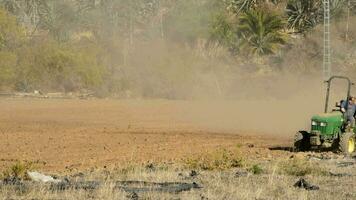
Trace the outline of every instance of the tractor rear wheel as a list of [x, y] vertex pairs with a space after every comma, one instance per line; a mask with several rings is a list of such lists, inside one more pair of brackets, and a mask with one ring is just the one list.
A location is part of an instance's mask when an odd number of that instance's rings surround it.
[[298, 152], [299, 151], [307, 151], [309, 150], [311, 146], [310, 141], [310, 137], [306, 131], [298, 131], [295, 136], [294, 143], [294, 151]]
[[345, 132], [347, 133], [343, 133], [340, 137], [339, 146], [340, 151], [346, 155], [346, 156], [350, 156], [351, 154], [355, 152], [355, 134], [352, 132]]

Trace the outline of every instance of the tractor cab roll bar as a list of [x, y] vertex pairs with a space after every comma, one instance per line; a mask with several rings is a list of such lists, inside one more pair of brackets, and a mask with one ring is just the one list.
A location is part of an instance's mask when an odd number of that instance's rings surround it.
[[342, 76], [332, 76], [327, 80], [324, 82], [327, 83], [327, 87], [326, 98], [325, 108], [324, 112], [327, 113], [328, 109], [328, 105], [329, 101], [330, 91], [332, 80], [337, 79], [343, 79], [347, 81], [348, 85], [346, 101], [346, 108], [348, 108], [348, 105], [349, 101], [348, 100], [350, 96], [351, 86], [354, 85], [348, 77]]

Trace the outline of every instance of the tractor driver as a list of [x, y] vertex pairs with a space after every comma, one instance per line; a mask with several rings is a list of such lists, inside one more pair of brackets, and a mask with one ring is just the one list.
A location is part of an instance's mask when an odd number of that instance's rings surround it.
[[348, 101], [348, 105], [347, 106], [346, 101], [342, 101], [341, 104], [341, 108], [342, 114], [343, 112], [346, 117], [347, 121], [350, 125], [352, 127], [356, 126], [355, 125], [355, 118], [354, 118], [356, 111], [356, 98], [354, 97], [349, 97]]

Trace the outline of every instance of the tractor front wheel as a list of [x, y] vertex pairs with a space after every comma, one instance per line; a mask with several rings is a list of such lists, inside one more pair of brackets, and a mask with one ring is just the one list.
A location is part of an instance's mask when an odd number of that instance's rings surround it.
[[344, 153], [346, 156], [350, 156], [353, 153], [355, 152], [355, 134], [352, 132], [346, 132], [340, 136], [339, 147], [339, 148], [343, 154]]
[[295, 136], [294, 143], [294, 151], [298, 152], [299, 151], [307, 151], [309, 150], [311, 146], [310, 142], [310, 138], [309, 134], [305, 131], [298, 131]]

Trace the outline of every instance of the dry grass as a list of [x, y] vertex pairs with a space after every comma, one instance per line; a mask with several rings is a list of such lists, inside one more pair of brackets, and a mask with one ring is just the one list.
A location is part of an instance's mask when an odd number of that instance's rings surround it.
[[[194, 190], [177, 194], [150, 192], [138, 194], [141, 199], [225, 199], [296, 199], [352, 199], [356, 198], [354, 190], [356, 180], [354, 177], [344, 178], [339, 178], [324, 176], [318, 176], [312, 175], [307, 177], [313, 184], [317, 184], [321, 187], [321, 191], [308, 191], [301, 189], [294, 188], [293, 185], [297, 178], [293, 176], [274, 174], [251, 175], [246, 177], [234, 177], [234, 170], [220, 171], [201, 171], [195, 179], [188, 176], [179, 176], [179, 172], [188, 175], [188, 171], [181, 171], [174, 167], [164, 170], [156, 170], [150, 171], [143, 167], [138, 167], [125, 174], [120, 174], [120, 171], [114, 170], [110, 172], [98, 171], [86, 175], [85, 179], [90, 180], [95, 177], [96, 180], [102, 180], [105, 184], [95, 191], [75, 190], [71, 190], [60, 192], [48, 191], [44, 186], [40, 187], [32, 186], [26, 190], [22, 191], [15, 191], [14, 188], [7, 187], [0, 189], [0, 196], [4, 199], [128, 199], [129, 194], [123, 191], [113, 189], [114, 187], [113, 182], [116, 180], [139, 180], [160, 182], [161, 181], [166, 181], [197, 182], [204, 187], [199, 190]], [[109, 173], [109, 179], [107, 179], [107, 173]]]
[[[97, 180], [102, 182], [102, 186], [93, 191], [87, 190], [50, 191], [45, 185], [32, 185], [27, 188], [20, 190], [16, 190], [16, 187], [4, 187], [0, 188], [0, 199], [129, 199], [130, 194], [120, 190], [114, 189], [115, 181], [137, 180], [141, 181], [158, 182], [185, 182], [189, 183], [196, 182], [204, 188], [202, 188], [176, 194], [155, 192], [138, 193], [140, 199], [215, 199], [257, 199], [261, 200], [278, 199], [293, 199], [297, 200], [306, 199], [356, 199], [356, 194], [354, 190], [356, 186], [356, 172], [353, 166], [340, 168], [337, 165], [338, 160], [323, 160], [317, 161], [300, 158], [296, 158], [256, 163], [257, 160], [249, 160], [245, 159], [237, 152], [220, 149], [204, 155], [200, 155], [200, 160], [196, 157], [189, 159], [188, 163], [179, 164], [153, 163], [146, 163], [142, 165], [130, 165], [120, 168], [108, 168], [104, 170], [96, 170], [84, 173], [83, 177], [71, 178], [78, 180]], [[312, 183], [319, 186], [321, 190], [315, 191], [307, 191], [303, 189], [296, 188], [292, 185], [300, 178], [297, 176], [302, 176]], [[244, 170], [240, 168], [243, 168], [250, 172], [249, 175], [240, 177], [235, 175], [237, 170]], [[330, 176], [329, 171], [340, 173], [347, 173], [351, 175], [343, 177]], [[192, 176], [189, 175], [191, 169], [198, 170], [198, 176]], [[24, 169], [19, 166], [12, 169]], [[234, 165], [237, 159], [239, 164]], [[190, 164], [188, 169], [186, 164]]]

